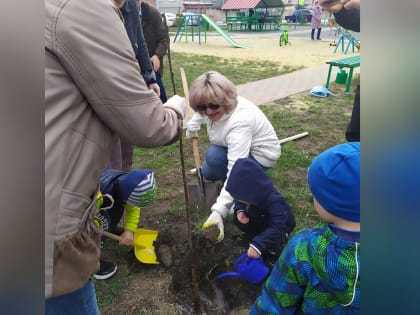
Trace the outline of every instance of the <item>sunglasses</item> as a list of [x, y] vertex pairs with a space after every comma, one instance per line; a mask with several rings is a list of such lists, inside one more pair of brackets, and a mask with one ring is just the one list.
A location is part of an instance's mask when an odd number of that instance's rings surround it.
[[219, 104], [215, 104], [211, 103], [207, 105], [197, 105], [196, 108], [198, 111], [202, 111], [203, 112], [207, 111], [207, 109], [215, 110], [219, 109], [220, 105]]

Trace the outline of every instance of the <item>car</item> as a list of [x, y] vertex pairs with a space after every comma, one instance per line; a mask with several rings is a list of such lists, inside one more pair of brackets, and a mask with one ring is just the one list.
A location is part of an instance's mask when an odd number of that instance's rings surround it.
[[311, 22], [312, 16], [312, 11], [308, 9], [298, 9], [300, 10], [296, 10], [292, 15], [289, 15], [285, 16], [285, 18], [286, 22], [293, 23], [307, 23]]
[[162, 17], [162, 21], [164, 21], [163, 19], [163, 15], [166, 19], [167, 28], [168, 27], [170, 27], [174, 25], [177, 17], [176, 14], [168, 12], [164, 12], [166, 13], [161, 13]]

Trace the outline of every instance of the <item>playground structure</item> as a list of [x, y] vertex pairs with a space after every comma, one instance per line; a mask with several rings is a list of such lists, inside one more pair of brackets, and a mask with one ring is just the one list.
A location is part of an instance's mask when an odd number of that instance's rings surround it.
[[226, 0], [221, 8], [225, 12], [226, 18], [226, 23], [229, 31], [236, 31], [257, 32], [279, 30], [285, 6], [282, 0]]
[[[351, 45], [352, 49], [352, 53], [354, 50], [355, 45], [359, 52], [360, 46], [360, 41], [356, 40], [354, 36], [347, 30], [340, 27], [339, 27], [334, 31], [336, 32], [335, 37], [339, 34], [337, 42], [336, 42], [334, 37], [334, 42], [329, 46], [335, 46], [334, 52], [335, 54], [337, 50], [340, 45], [341, 45], [342, 53], [343, 51], [346, 55]], [[345, 40], [349, 40], [348, 41], [346, 48], [344, 48], [345, 44]]]
[[204, 42], [208, 41], [207, 40], [207, 30], [211, 27], [220, 34], [227, 42], [235, 47], [240, 48], [245, 48], [245, 46], [238, 43], [222, 29], [214, 22], [211, 18], [204, 14], [191, 14], [183, 16], [180, 22], [175, 36], [172, 43], [179, 41], [184, 37], [187, 43], [189, 34], [191, 35], [191, 40], [194, 41], [195, 35], [198, 39], [198, 43], [201, 44], [201, 35], [204, 30]]

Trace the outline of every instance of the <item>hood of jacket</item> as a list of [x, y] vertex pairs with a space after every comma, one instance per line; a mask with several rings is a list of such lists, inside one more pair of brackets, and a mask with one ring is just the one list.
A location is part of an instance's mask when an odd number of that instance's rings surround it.
[[258, 206], [269, 196], [273, 189], [273, 184], [261, 166], [253, 160], [249, 158], [241, 158], [236, 161], [232, 169], [226, 185], [226, 190], [231, 194], [234, 199], [245, 201], [253, 205]]

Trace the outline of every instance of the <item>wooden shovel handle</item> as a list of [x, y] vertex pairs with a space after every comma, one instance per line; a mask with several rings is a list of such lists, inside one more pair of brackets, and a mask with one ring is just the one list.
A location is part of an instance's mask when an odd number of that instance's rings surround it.
[[187, 122], [192, 118], [193, 112], [192, 108], [190, 107], [189, 100], [189, 94], [188, 85], [184, 69], [181, 66], [180, 68], [181, 80], [182, 82], [185, 100], [186, 105], [187, 113], [185, 117], [183, 125], [186, 126], [186, 122]]
[[[189, 94], [188, 85], [184, 69], [181, 66], [180, 69], [181, 79], [182, 83], [184, 92], [185, 100], [187, 107], [187, 114], [185, 119], [184, 122], [187, 122], [192, 118], [193, 112], [192, 108], [190, 107], [189, 100]], [[196, 168], [197, 168], [201, 167], [201, 163], [200, 158], [198, 146], [198, 137], [196, 132], [191, 138], [192, 142], [193, 151], [193, 155]], [[184, 126], [186, 126], [186, 123], [184, 123]]]
[[193, 154], [195, 165], [195, 166], [197, 169], [201, 167], [200, 155], [199, 153], [198, 142], [198, 138], [197, 136], [193, 136], [191, 139], [192, 143]]
[[122, 237], [115, 234], [111, 233], [107, 231], [103, 231], [103, 236], [110, 238], [117, 241], [121, 241]]
[[304, 137], [308, 135], [308, 132], [304, 132], [290, 137], [285, 138], [280, 140], [280, 144], [282, 144], [296, 139]]

